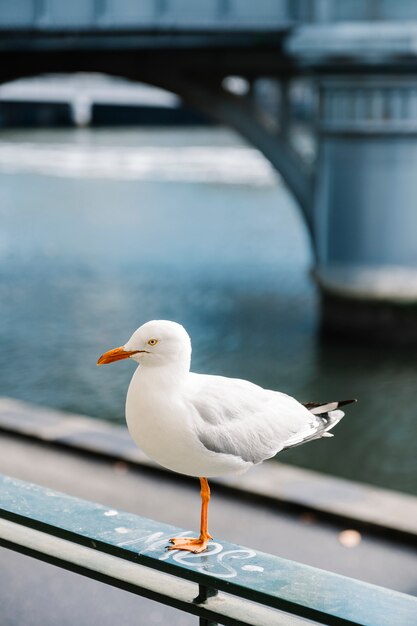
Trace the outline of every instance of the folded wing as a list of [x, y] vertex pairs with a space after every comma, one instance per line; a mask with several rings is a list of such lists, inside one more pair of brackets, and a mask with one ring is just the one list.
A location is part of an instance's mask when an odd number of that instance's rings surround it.
[[[322, 436], [331, 425], [320, 415], [316, 415], [290, 396], [282, 393], [264, 389], [247, 381], [213, 376], [193, 374], [190, 389], [187, 395], [188, 402], [192, 404], [198, 426], [198, 436], [203, 445], [210, 451], [237, 456], [247, 462], [259, 463], [284, 449]], [[333, 411], [342, 414], [333, 417], [338, 421], [344, 414], [340, 411]]]

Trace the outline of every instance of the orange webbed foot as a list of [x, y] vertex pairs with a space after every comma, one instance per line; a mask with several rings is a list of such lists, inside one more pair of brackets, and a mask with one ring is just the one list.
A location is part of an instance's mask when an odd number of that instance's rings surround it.
[[168, 550], [180, 550], [189, 551], [195, 553], [201, 553], [207, 549], [208, 541], [212, 539], [211, 535], [200, 535], [199, 538], [184, 537], [172, 538], [169, 541], [174, 545], [168, 546]]

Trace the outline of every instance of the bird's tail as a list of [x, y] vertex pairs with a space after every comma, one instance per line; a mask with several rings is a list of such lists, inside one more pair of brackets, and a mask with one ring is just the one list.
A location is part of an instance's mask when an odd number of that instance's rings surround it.
[[355, 399], [323, 403], [304, 403], [303, 406], [309, 410], [317, 419], [316, 427], [311, 431], [298, 434], [289, 439], [283, 449], [287, 449], [291, 447], [295, 447], [312, 440], [324, 437], [331, 437], [334, 435], [329, 432], [344, 416], [344, 412], [340, 410], [340, 407], [358, 401]]
[[323, 427], [322, 431], [317, 433], [318, 437], [330, 437], [334, 434], [327, 432], [330, 430], [344, 417], [344, 412], [340, 410], [340, 407], [357, 402], [356, 399], [345, 400], [323, 403], [305, 403], [304, 406], [313, 414], [321, 419]]

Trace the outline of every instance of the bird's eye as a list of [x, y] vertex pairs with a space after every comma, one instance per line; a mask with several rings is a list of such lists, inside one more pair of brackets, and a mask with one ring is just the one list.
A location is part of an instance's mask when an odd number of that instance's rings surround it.
[[158, 340], [154, 338], [151, 338], [148, 342], [149, 345], [152, 346], [156, 345], [158, 342]]

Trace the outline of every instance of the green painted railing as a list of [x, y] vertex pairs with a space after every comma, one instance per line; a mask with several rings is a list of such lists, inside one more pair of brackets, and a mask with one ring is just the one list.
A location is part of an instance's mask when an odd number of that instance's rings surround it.
[[169, 605], [200, 617], [200, 625], [219, 623], [226, 625], [289, 626], [305, 624], [305, 618], [324, 625], [394, 626], [416, 626], [417, 598], [293, 562], [247, 548], [214, 539], [208, 552], [198, 555], [165, 549], [170, 537], [190, 532], [59, 493], [49, 489], [0, 475], [0, 545], [103, 582]]

